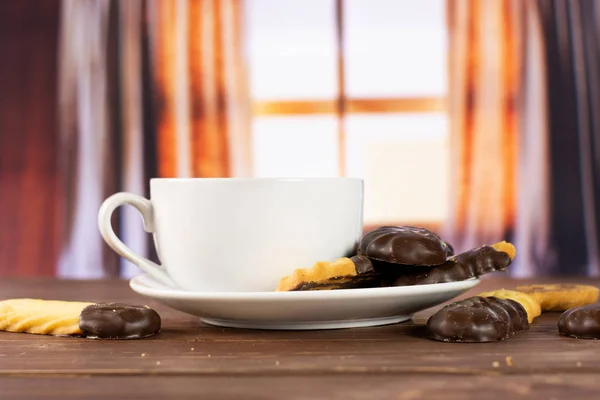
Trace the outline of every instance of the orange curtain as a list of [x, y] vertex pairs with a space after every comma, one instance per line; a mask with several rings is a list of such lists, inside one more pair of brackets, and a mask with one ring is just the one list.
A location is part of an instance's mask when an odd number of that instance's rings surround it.
[[248, 175], [250, 166], [249, 121], [249, 105], [242, 47], [241, 0], [163, 0], [150, 3], [152, 22], [156, 93], [158, 174], [162, 177], [219, 177]]
[[[60, 150], [56, 153], [61, 163], [62, 187], [65, 203], [63, 241], [57, 271], [61, 277], [88, 278], [110, 276], [128, 277], [139, 273], [139, 269], [117, 256], [100, 238], [95, 217], [102, 201], [114, 192], [127, 191], [148, 197], [148, 179], [155, 177], [211, 177], [246, 176], [250, 174], [249, 103], [242, 48], [242, 1], [234, 0], [62, 0], [59, 65], [59, 101]], [[135, 210], [124, 206], [116, 213], [114, 228], [126, 244], [140, 254], [156, 259], [151, 238], [145, 233]]]
[[478, 0], [459, 1], [449, 0], [448, 7], [450, 37], [449, 60], [449, 95], [451, 163], [451, 178], [453, 193], [447, 229], [459, 248], [469, 248], [503, 239], [513, 224], [515, 213], [515, 191], [519, 117], [517, 107], [519, 101], [523, 50], [521, 46], [523, 9], [521, 0], [482, 1]]
[[535, 1], [525, 0], [448, 0], [449, 48], [449, 103], [451, 159], [451, 195], [445, 232], [459, 251], [505, 239], [515, 241], [520, 254], [510, 271], [517, 276], [527, 276], [535, 273], [534, 261], [548, 250], [548, 223], [549, 219], [548, 188], [548, 152], [544, 92], [543, 40]]

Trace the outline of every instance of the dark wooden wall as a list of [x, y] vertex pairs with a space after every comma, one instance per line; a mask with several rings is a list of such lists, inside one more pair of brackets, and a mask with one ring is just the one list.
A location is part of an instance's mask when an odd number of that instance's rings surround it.
[[57, 48], [60, 0], [19, 0], [15, 1], [0, 1], [0, 276], [49, 275], [54, 274], [60, 241], [60, 199], [57, 157], [58, 136], [57, 123]]

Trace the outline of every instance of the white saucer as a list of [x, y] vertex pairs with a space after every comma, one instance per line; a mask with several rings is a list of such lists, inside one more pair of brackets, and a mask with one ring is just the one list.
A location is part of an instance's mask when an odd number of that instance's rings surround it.
[[414, 313], [447, 301], [465, 292], [479, 283], [478, 279], [456, 282], [416, 286], [318, 291], [274, 292], [187, 292], [166, 286], [144, 274], [130, 280], [130, 287], [138, 293], [151, 298], [174, 309], [199, 317], [204, 323], [226, 327], [273, 330], [303, 330], [332, 329], [374, 326], [397, 323], [410, 319]]

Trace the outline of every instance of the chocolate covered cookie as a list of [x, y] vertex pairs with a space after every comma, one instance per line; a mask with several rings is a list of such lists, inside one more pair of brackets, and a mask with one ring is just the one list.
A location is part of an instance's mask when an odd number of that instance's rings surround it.
[[318, 262], [309, 268], [297, 269], [289, 276], [284, 277], [280, 280], [276, 291], [292, 291], [323, 290], [361, 288], [372, 287], [378, 285], [379, 277], [375, 272], [371, 262], [366, 256], [354, 256], [350, 258], [346, 257], [340, 258], [332, 262]]
[[597, 303], [580, 306], [567, 310], [559, 317], [558, 324], [558, 330], [561, 335], [579, 339], [600, 339], [600, 304]]
[[461, 281], [478, 277], [491, 272], [503, 270], [509, 266], [515, 256], [516, 251], [513, 245], [503, 241], [494, 244], [490, 246], [486, 245], [467, 251], [451, 257], [440, 265], [431, 267], [407, 270], [397, 277], [393, 283], [394, 286], [401, 286], [430, 284]]
[[147, 306], [129, 305], [121, 303], [102, 303], [90, 305], [83, 309], [79, 317], [79, 326], [83, 335], [88, 338], [119, 339], [131, 339], [142, 338], [152, 336], [158, 333], [161, 327], [161, 321], [160, 317], [156, 311]]
[[524, 307], [516, 301], [499, 299], [495, 297], [485, 297], [475, 296], [446, 306], [430, 317], [427, 323], [428, 338], [439, 341], [461, 343], [478, 343], [504, 340], [521, 331], [529, 329], [528, 316]]
[[384, 226], [367, 233], [362, 239], [359, 245], [358, 254], [366, 256], [370, 259], [387, 263], [411, 266], [431, 266], [443, 264], [449, 256], [453, 255], [453, 248], [434, 233], [426, 229], [422, 228], [407, 226]]
[[157, 334], [161, 328], [161, 319], [156, 311], [146, 306], [136, 306], [117, 303], [102, 303], [78, 302], [32, 299], [12, 299], [0, 301], [0, 330], [11, 332], [18, 332], [62, 336], [81, 336], [89, 338], [108, 339], [133, 339], [147, 337]]

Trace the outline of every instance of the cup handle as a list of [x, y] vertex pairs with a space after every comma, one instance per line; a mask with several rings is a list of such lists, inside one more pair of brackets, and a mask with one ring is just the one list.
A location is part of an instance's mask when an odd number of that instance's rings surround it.
[[145, 231], [151, 233], [155, 231], [153, 210], [151, 201], [143, 197], [131, 193], [121, 192], [113, 195], [107, 198], [100, 207], [98, 215], [98, 224], [101, 235], [107, 244], [118, 254], [138, 266], [138, 267], [158, 281], [169, 286], [178, 287], [168, 275], [163, 267], [137, 254], [125, 245], [117, 236], [112, 228], [111, 219], [113, 213], [118, 207], [128, 204], [133, 206], [141, 213]]

